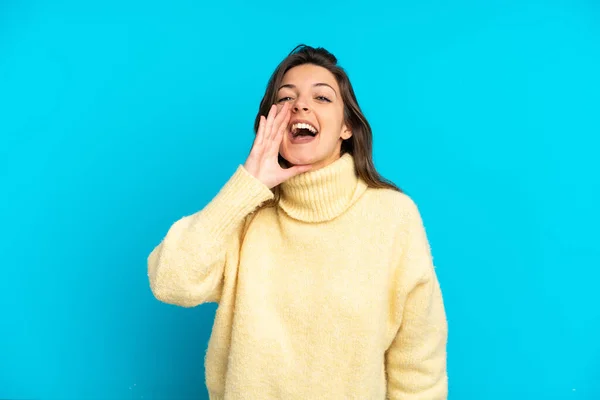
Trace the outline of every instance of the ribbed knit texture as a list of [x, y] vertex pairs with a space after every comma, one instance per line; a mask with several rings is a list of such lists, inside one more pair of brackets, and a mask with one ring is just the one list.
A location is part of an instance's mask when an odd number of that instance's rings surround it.
[[272, 199], [272, 192], [240, 166], [210, 203], [200, 211], [175, 222], [148, 258], [148, 273], [151, 288], [156, 298], [166, 303], [189, 307], [208, 302], [219, 302], [205, 361], [207, 386], [211, 399], [287, 399], [368, 399], [441, 400], [447, 398], [446, 348], [447, 324], [443, 301], [423, 223], [416, 205], [407, 195], [388, 189], [371, 189], [355, 175], [353, 158], [348, 153], [329, 166], [297, 176], [281, 185], [282, 197], [275, 207], [260, 207], [266, 201]]
[[329, 220], [338, 216], [363, 194], [366, 189], [366, 184], [358, 179], [356, 175], [352, 173], [354, 165], [352, 156], [346, 152], [337, 162], [326, 167], [309, 173], [299, 175], [281, 184], [282, 192], [280, 206], [287, 214], [296, 219], [308, 222], [320, 222]]

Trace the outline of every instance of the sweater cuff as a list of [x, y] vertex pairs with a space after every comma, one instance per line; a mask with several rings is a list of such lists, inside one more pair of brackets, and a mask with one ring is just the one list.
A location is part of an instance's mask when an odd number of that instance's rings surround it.
[[235, 172], [212, 200], [200, 213], [204, 221], [204, 228], [207, 228], [214, 239], [218, 240], [222, 240], [235, 230], [244, 219], [266, 201], [274, 197], [273, 192], [264, 184], [252, 175], [240, 164]]

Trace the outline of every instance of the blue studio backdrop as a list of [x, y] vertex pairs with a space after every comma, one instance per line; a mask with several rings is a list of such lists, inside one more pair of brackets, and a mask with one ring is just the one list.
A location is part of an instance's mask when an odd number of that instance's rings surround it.
[[279, 61], [299, 42], [330, 49], [349, 73], [361, 105], [374, 130], [375, 166], [412, 196], [423, 214], [444, 294], [450, 329], [448, 362], [451, 400], [600, 399], [600, 304], [597, 287], [600, 280], [598, 236], [600, 192], [597, 160], [600, 130], [600, 3], [574, 0], [328, 2], [272, 3], [112, 0], [100, 2], [6, 0], [0, 3], [0, 308], [0, 399], [206, 399], [203, 362], [216, 306], [212, 304], [186, 309], [162, 304], [153, 298], [147, 282], [146, 257], [176, 219], [199, 210], [213, 197], [247, 155], [253, 139], [252, 124], [268, 78]]

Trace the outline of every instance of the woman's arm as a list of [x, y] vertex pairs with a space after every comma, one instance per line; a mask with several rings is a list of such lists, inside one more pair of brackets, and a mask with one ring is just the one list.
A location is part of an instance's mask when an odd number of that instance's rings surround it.
[[270, 189], [295, 176], [311, 169], [312, 165], [298, 165], [284, 169], [278, 162], [279, 148], [291, 117], [289, 104], [285, 103], [280, 109], [273, 103], [267, 117], [261, 116], [257, 132], [249, 155], [245, 163], [241, 165], [215, 198], [202, 210], [195, 214], [183, 218], [173, 224], [162, 241], [151, 253], [148, 258], [148, 272], [151, 288], [156, 298], [167, 303], [189, 307], [212, 301], [219, 301], [222, 285], [227, 251], [239, 251], [241, 236], [246, 217], [265, 201], [274, 198]]
[[152, 251], [148, 257], [148, 273], [151, 290], [157, 299], [166, 303], [187, 307], [191, 307], [207, 302], [218, 302], [222, 286], [224, 269], [227, 250], [234, 246], [239, 247], [240, 236], [246, 218], [265, 201], [273, 198], [273, 193], [263, 183], [252, 176], [242, 165], [237, 170], [220, 191], [204, 209], [192, 215], [184, 217], [173, 224], [162, 241]]
[[[387, 398], [391, 400], [446, 400], [448, 395], [447, 366], [447, 357], [446, 350], [448, 331], [446, 315], [440, 287], [435, 271], [428, 241], [419, 212], [411, 200], [408, 212], [408, 230], [401, 268], [404, 272], [399, 274], [408, 279], [399, 279], [397, 294], [398, 308], [401, 318], [401, 323], [394, 340], [386, 353], [387, 385]], [[411, 282], [407, 287], [403, 284], [407, 282]]]

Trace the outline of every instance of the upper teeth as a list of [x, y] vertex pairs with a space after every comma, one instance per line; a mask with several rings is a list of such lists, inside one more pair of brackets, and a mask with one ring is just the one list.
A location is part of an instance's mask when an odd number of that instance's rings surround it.
[[316, 128], [309, 124], [305, 123], [296, 123], [292, 125], [292, 132], [295, 132], [300, 129], [306, 129], [312, 132], [313, 133], [317, 133], [317, 132]]

